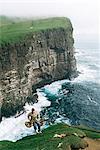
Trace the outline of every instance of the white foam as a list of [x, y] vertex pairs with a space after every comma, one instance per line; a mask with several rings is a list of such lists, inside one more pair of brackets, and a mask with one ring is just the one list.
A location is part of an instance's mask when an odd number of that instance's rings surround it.
[[95, 83], [95, 76], [94, 75], [95, 71], [88, 69], [90, 68], [84, 65], [78, 65], [78, 67], [77, 67], [79, 72], [80, 72], [79, 76], [76, 78], [75, 78], [73, 82], [79, 82], [90, 81], [94, 81]]
[[96, 71], [94, 67], [94, 69], [90, 69], [92, 68], [88, 65], [93, 65], [98, 67], [99, 68], [100, 68], [100, 65], [98, 59], [100, 58], [97, 56], [100, 56], [98, 51], [94, 52], [96, 51], [90, 51], [90, 54], [88, 51], [76, 49], [76, 52], [78, 53], [75, 54], [77, 59], [77, 68], [80, 73], [78, 77], [76, 78], [75, 78], [74, 82], [82, 82], [86, 81], [87, 83], [87, 81], [91, 82], [98, 83], [100, 84], [100, 77], [99, 79], [100, 72], [98, 68], [98, 71], [96, 68]]
[[64, 118], [62, 115], [61, 117], [56, 119], [55, 123], [63, 123], [61, 122], [68, 124], [69, 126], [70, 124], [71, 126], [70, 121], [68, 118]]
[[43, 93], [38, 90], [37, 89], [38, 99], [38, 103], [32, 104], [34, 105], [30, 105], [26, 103], [25, 107], [23, 108], [25, 108], [25, 112], [23, 114], [16, 118], [15, 117], [5, 118], [3, 120], [0, 124], [0, 141], [5, 140], [12, 141], [14, 142], [27, 136], [30, 135], [34, 134], [34, 130], [32, 126], [32, 128], [27, 128], [25, 125], [25, 121], [29, 120], [27, 118], [28, 113], [30, 112], [33, 107], [38, 111], [41, 111], [42, 108], [50, 105], [50, 103], [47, 99]]
[[91, 96], [87, 96], [88, 100], [92, 103], [94, 103], [94, 105], [98, 105], [98, 103], [91, 98], [89, 97]]
[[65, 80], [61, 80], [57, 81], [54, 82], [49, 85], [47, 85], [44, 87], [46, 92], [46, 93], [50, 93], [54, 95], [57, 95], [59, 90], [62, 88], [62, 84], [70, 81], [66, 79]]

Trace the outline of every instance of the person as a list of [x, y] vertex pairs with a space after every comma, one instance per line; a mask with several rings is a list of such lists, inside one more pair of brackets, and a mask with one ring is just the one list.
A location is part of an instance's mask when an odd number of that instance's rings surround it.
[[32, 110], [28, 115], [28, 118], [33, 126], [34, 126], [34, 129], [36, 133], [41, 133], [40, 124], [40, 115], [33, 107]]

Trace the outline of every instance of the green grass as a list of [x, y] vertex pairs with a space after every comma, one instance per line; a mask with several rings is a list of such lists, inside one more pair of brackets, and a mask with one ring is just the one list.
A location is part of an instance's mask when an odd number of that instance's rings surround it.
[[99, 139], [100, 137], [100, 130], [96, 130], [83, 125], [79, 125], [81, 126], [76, 126], [76, 128], [82, 130], [80, 131], [86, 132], [84, 133], [88, 136], [87, 137], [94, 139]]
[[[42, 134], [39, 134], [23, 138], [23, 139], [16, 142], [15, 143], [6, 141], [1, 141], [0, 144], [0, 150], [65, 150], [66, 147], [66, 150], [69, 145], [73, 146], [84, 145], [84, 141], [79, 137], [73, 135], [73, 133], [77, 133], [79, 135], [84, 136], [86, 133], [87, 137], [89, 137], [94, 138], [94, 134], [96, 139], [97, 138], [100, 138], [100, 133], [98, 133], [90, 131], [89, 132], [85, 129], [84, 128], [84, 132], [80, 129], [75, 128], [77, 127], [70, 127], [64, 124], [58, 124], [56, 125], [50, 126], [50, 127], [44, 130]], [[61, 138], [54, 138], [55, 133], [56, 134], [61, 134], [59, 133], [64, 133], [68, 135], [64, 138], [60, 139]], [[62, 143], [61, 149], [58, 148], [58, 144], [61, 143]]]
[[0, 16], [0, 27], [5, 25], [10, 24], [13, 22], [11, 18], [4, 16]]
[[94, 139], [99, 139], [100, 137], [100, 132], [92, 130], [86, 129], [81, 129], [81, 131], [86, 132], [84, 133], [88, 136], [87, 137]]
[[[29, 20], [17, 22], [13, 22], [8, 20], [8, 24], [6, 19], [5, 18], [6, 22], [4, 25], [1, 23], [2, 25], [0, 28], [0, 44], [8, 43], [13, 42], [20, 41], [23, 37], [24, 39], [24, 36], [30, 33], [37, 32], [43, 30], [51, 29], [56, 28], [72, 28], [71, 23], [69, 19], [64, 17], [58, 17], [54, 18], [43, 19], [37, 20]], [[0, 21], [2, 22], [2, 20]]]

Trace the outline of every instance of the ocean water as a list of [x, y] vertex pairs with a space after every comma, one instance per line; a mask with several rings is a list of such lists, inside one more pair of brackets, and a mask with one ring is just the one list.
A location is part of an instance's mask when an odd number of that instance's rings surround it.
[[78, 125], [80, 124], [88, 126], [92, 128], [99, 129], [100, 129], [100, 82], [100, 60], [99, 62], [100, 51], [98, 50], [78, 50], [77, 48], [76, 52], [77, 64], [78, 71], [80, 72], [78, 77], [75, 79], [71, 81], [64, 80], [62, 81], [58, 81], [49, 85], [48, 85], [43, 88], [42, 87], [42, 92], [44, 92], [49, 100], [51, 101], [51, 107], [46, 108], [44, 111], [46, 115], [49, 118], [51, 118], [51, 123], [54, 123], [57, 117], [58, 118], [63, 117], [66, 121], [68, 118], [69, 123], [71, 124]]
[[80, 124], [88, 126], [92, 128], [99, 129], [100, 129], [100, 81], [100, 60], [99, 62], [100, 56], [100, 51], [97, 49], [76, 49], [76, 53], [77, 65], [78, 71], [80, 72], [78, 77], [75, 79], [71, 81], [65, 80], [56, 82], [46, 86], [42, 88], [42, 93], [43, 91], [46, 95], [49, 101], [51, 101], [51, 106], [47, 108], [44, 110], [44, 114], [50, 118], [50, 122], [53, 123], [57, 120], [55, 119], [62, 117], [63, 119], [62, 121], [69, 119], [68, 120], [70, 124], [78, 125]]
[[25, 112], [23, 114], [16, 118], [15, 116], [8, 118], [3, 118], [3, 120], [0, 124], [0, 141], [5, 140], [13, 141], [14, 142], [18, 140], [23, 138], [23, 137], [35, 134], [33, 128], [26, 128], [25, 125], [25, 121], [27, 121], [27, 115], [31, 110], [32, 106], [33, 107], [40, 112], [43, 117], [47, 119], [46, 123], [45, 124], [42, 128], [42, 129], [47, 128], [50, 124], [54, 124], [60, 122], [64, 122], [68, 124], [72, 124], [76, 125], [80, 124], [88, 126], [96, 129], [100, 129], [100, 76], [100, 53], [99, 49], [90, 49], [92, 48], [86, 49], [87, 48], [83, 49], [76, 49], [75, 52], [76, 57], [77, 61], [77, 68], [79, 72], [79, 76], [71, 81], [67, 80], [63, 80], [57, 81], [45, 86], [40, 89], [37, 89], [38, 99], [38, 103], [32, 104], [26, 104], [24, 108], [25, 108]]

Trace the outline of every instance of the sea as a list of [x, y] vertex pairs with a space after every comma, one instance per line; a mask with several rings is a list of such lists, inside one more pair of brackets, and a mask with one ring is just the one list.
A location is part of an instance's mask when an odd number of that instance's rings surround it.
[[18, 140], [23, 138], [24, 137], [35, 134], [34, 131], [33, 127], [29, 128], [28, 129], [25, 125], [25, 121], [27, 121], [27, 115], [31, 110], [33, 107], [40, 112], [41, 116], [46, 120], [44, 125], [42, 126], [42, 130], [50, 126], [51, 125], [63, 122], [70, 125], [81, 125], [98, 130], [100, 130], [100, 50], [98, 46], [97, 48], [97, 45], [92, 46], [92, 42], [91, 44], [86, 43], [81, 46], [76, 46], [75, 51], [75, 55], [77, 62], [77, 69], [79, 73], [78, 77], [74, 79], [70, 80], [72, 81], [66, 79], [57, 81], [52, 83], [45, 86], [40, 89], [37, 89], [38, 101], [38, 102], [34, 104], [30, 103], [30, 104], [26, 103], [24, 107], [25, 112], [21, 114], [21, 115], [17, 117], [15, 116], [8, 118], [3, 118], [2, 122], [0, 124], [0, 141], [5, 140], [16, 142]]

